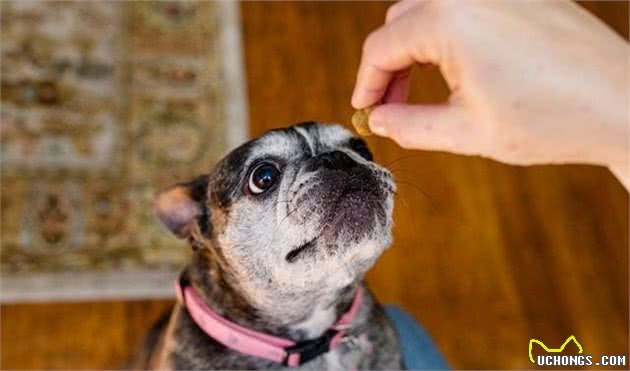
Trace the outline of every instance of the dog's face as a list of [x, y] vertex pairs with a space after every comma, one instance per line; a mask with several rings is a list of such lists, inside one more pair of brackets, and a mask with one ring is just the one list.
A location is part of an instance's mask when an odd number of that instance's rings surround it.
[[265, 296], [268, 292], [305, 293], [326, 288], [336, 290], [351, 283], [365, 273], [391, 241], [393, 198], [395, 187], [391, 173], [372, 161], [372, 156], [365, 143], [340, 126], [309, 123], [270, 132], [237, 148], [223, 159], [210, 174], [189, 183], [177, 185], [159, 194], [156, 200], [157, 213], [165, 224], [179, 236], [190, 238], [199, 248], [213, 250], [213, 256], [217, 256], [249, 296]]

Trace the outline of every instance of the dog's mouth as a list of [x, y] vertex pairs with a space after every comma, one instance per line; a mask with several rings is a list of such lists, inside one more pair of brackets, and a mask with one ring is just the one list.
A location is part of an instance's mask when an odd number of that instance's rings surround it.
[[313, 239], [301, 245], [295, 249], [291, 250], [286, 256], [285, 259], [288, 263], [292, 263], [296, 261], [299, 257], [310, 250], [316, 246], [316, 242], [317, 238], [313, 238]]

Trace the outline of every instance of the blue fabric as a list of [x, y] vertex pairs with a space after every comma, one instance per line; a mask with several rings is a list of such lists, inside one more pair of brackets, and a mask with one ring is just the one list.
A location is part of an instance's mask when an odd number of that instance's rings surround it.
[[448, 365], [428, 334], [411, 316], [401, 309], [395, 306], [387, 305], [385, 311], [392, 321], [398, 333], [405, 367], [410, 370], [446, 370], [450, 369]]

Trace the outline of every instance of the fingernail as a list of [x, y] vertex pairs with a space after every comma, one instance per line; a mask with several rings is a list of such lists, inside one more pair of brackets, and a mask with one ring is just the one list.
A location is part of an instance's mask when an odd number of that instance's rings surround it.
[[360, 93], [359, 93], [355, 90], [353, 93], [351, 100], [351, 104], [356, 110], [358, 106], [358, 103], [360, 103]]
[[369, 123], [370, 129], [372, 132], [380, 136], [386, 136], [386, 130], [385, 123], [382, 121], [377, 120], [372, 117], [370, 117]]

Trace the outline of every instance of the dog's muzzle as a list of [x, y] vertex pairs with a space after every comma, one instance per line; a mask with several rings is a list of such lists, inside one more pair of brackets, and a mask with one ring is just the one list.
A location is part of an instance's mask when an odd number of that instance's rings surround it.
[[296, 184], [300, 191], [293, 197], [291, 209], [300, 210], [295, 217], [301, 223], [312, 223], [319, 226], [318, 235], [335, 242], [357, 242], [382, 226], [388, 225], [391, 217], [391, 199], [393, 191], [393, 182], [389, 173], [370, 163], [362, 163], [342, 151], [330, 151], [314, 157], [304, 166], [301, 176], [307, 180]]

